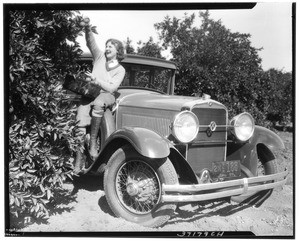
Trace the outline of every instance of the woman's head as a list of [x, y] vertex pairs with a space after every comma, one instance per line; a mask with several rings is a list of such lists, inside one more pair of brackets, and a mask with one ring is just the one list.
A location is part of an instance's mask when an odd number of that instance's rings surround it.
[[107, 59], [110, 60], [115, 59], [115, 57], [118, 61], [122, 61], [120, 60], [124, 59], [124, 48], [122, 42], [118, 40], [114, 39], [109, 39], [106, 41], [105, 54]]

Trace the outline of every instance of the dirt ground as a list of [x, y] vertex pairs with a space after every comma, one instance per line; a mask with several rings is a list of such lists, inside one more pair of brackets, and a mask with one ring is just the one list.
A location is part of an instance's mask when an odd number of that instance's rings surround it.
[[[42, 224], [34, 223], [20, 230], [20, 232], [70, 232], [74, 235], [84, 236], [94, 232], [99, 232], [99, 236], [105, 236], [106, 232], [113, 232], [117, 237], [119, 232], [128, 232], [139, 233], [139, 236], [151, 237], [151, 232], [178, 232], [179, 236], [184, 231], [194, 231], [198, 234], [202, 231], [250, 231], [259, 236], [292, 236], [294, 231], [293, 188], [293, 138], [292, 133], [284, 132], [279, 133], [285, 144], [286, 148], [278, 154], [282, 160], [279, 164], [280, 171], [286, 167], [290, 172], [287, 182], [283, 189], [275, 190], [270, 198], [265, 201], [261, 206], [257, 208], [246, 204], [240, 205], [223, 201], [213, 202], [197, 203], [193, 205], [188, 204], [178, 207], [175, 214], [164, 226], [157, 228], [148, 228], [132, 223], [126, 221], [113, 215], [106, 201], [102, 183], [102, 177], [89, 177], [79, 183], [75, 189], [73, 183], [68, 183], [64, 185], [64, 192], [69, 193], [68, 197], [56, 201], [47, 224]], [[112, 235], [107, 233], [108, 236]]]

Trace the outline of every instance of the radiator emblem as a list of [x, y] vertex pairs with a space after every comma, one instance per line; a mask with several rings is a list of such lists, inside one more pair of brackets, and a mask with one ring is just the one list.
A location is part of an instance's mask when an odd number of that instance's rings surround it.
[[217, 125], [213, 120], [209, 125], [209, 129], [213, 132], [216, 130], [217, 126]]

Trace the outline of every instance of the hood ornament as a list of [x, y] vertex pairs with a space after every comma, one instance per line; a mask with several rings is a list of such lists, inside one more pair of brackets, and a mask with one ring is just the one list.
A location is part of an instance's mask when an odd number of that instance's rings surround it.
[[207, 94], [203, 94], [202, 97], [203, 100], [207, 100], [211, 99], [211, 96]]

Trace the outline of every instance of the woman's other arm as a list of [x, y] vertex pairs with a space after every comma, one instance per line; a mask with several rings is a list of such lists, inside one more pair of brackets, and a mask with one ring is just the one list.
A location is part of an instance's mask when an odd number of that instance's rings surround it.
[[90, 27], [86, 27], [85, 31], [86, 43], [87, 46], [92, 54], [94, 60], [95, 60], [103, 53], [98, 46], [95, 39], [93, 32], [92, 32]]

